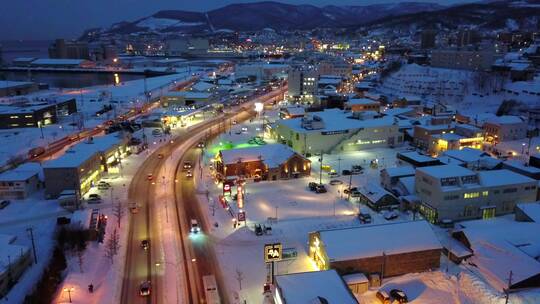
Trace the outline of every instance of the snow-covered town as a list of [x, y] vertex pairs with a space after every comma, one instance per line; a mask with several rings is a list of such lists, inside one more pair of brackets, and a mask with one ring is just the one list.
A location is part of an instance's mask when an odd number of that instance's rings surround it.
[[[81, 2], [58, 9], [50, 0], [41, 3], [8, 1], [6, 18], [0, 18], [0, 275], [0, 303], [58, 303], [101, 304], [131, 303], [286, 304], [388, 304], [392, 303], [445, 304], [540, 304], [540, 22], [540, 5], [536, 1], [412, 2], [345, 1], [339, 5], [323, 0], [272, 2], [174, 2], [135, 5], [126, 0], [113, 4], [99, 0], [91, 8]], [[61, 28], [55, 20], [64, 18]]]

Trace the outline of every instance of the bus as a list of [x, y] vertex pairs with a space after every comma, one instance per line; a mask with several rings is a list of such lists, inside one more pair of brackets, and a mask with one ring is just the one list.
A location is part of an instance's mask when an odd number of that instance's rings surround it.
[[220, 304], [221, 302], [217, 285], [216, 280], [214, 275], [206, 275], [202, 277], [203, 281], [204, 288], [206, 300], [206, 303], [211, 304]]

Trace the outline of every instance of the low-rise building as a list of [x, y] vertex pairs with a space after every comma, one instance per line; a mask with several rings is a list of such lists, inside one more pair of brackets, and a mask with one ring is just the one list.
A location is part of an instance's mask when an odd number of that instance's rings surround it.
[[288, 106], [290, 107], [285, 107], [280, 109], [280, 113], [279, 114], [280, 118], [284, 119], [299, 118], [304, 117], [306, 113], [305, 108], [301, 106]]
[[16, 104], [0, 106], [0, 129], [15, 128], [27, 128], [38, 127], [57, 123], [59, 117], [71, 115], [77, 111], [76, 101], [73, 97], [69, 99], [46, 102], [18, 103]]
[[382, 169], [380, 173], [381, 185], [390, 192], [398, 182], [400, 178], [404, 177], [415, 176], [415, 171], [414, 167], [410, 166], [398, 166], [400, 167], [395, 167]]
[[25, 163], [13, 169], [0, 174], [0, 199], [24, 199], [36, 192], [42, 187], [40, 179], [40, 175], [42, 170], [39, 164], [35, 163]]
[[10, 81], [6, 81], [2, 80], [4, 81], [0, 81], [0, 97], [9, 96], [15, 96], [24, 95], [35, 92], [39, 90], [39, 84], [32, 82]]
[[122, 136], [118, 138], [116, 132], [102, 137], [97, 137], [89, 141], [78, 144], [72, 147], [63, 155], [55, 159], [44, 162], [43, 166], [45, 181], [45, 193], [47, 198], [56, 198], [61, 193], [66, 190], [74, 190], [80, 198], [101, 178], [104, 171], [111, 173], [117, 172], [121, 170], [120, 159], [125, 156], [127, 144], [127, 139]]
[[379, 273], [382, 278], [437, 269], [440, 265], [441, 245], [429, 224], [425, 221], [413, 221], [411, 222], [400, 222], [340, 229], [315, 231], [309, 234], [309, 256], [320, 270], [334, 269], [343, 274], [355, 273], [360, 272], [366, 274]]
[[353, 99], [349, 99], [346, 103], [345, 105], [346, 109], [350, 109], [353, 112], [371, 111], [378, 112], [380, 111], [380, 102], [365, 98], [355, 98]]
[[497, 116], [487, 120], [484, 124], [483, 128], [485, 132], [485, 138], [487, 142], [494, 143], [498, 143], [504, 141], [509, 141], [522, 139], [527, 136], [527, 123], [525, 119], [521, 117], [517, 116]]
[[297, 273], [288, 274], [275, 276], [275, 285], [273, 289], [273, 293], [274, 303], [279, 304], [310, 304], [329, 303], [352, 304], [357, 304], [357, 301], [343, 280], [335, 270], [320, 271]]
[[279, 141], [291, 147], [300, 154], [311, 155], [319, 153], [331, 153], [341, 151], [354, 151], [379, 147], [397, 146], [402, 144], [403, 136], [394, 118], [389, 116], [382, 116], [377, 113], [365, 112], [353, 113], [336, 109], [327, 109], [320, 112], [313, 112], [302, 118], [279, 120], [276, 123], [275, 135]]
[[411, 165], [416, 168], [419, 167], [436, 166], [441, 164], [440, 160], [427, 155], [422, 154], [416, 151], [410, 151], [408, 152], [401, 152], [397, 153], [397, 158], [400, 163], [406, 163]]
[[476, 172], [457, 165], [443, 165], [437, 166], [417, 168], [415, 178], [416, 192], [421, 201], [420, 211], [430, 222], [438, 222], [445, 219], [454, 220], [475, 219], [480, 218], [487, 219], [512, 212], [517, 203], [532, 202], [536, 200], [537, 186], [537, 181], [530, 178], [505, 169]]
[[31, 62], [30, 65], [31, 67], [40, 68], [94, 68], [96, 65], [96, 63], [92, 61], [83, 59], [59, 59], [43, 58], [41, 59], [37, 59]]
[[373, 210], [378, 212], [384, 209], [389, 209], [392, 207], [398, 207], [399, 203], [398, 199], [394, 195], [383, 188], [377, 184], [372, 183], [368, 183], [365, 187], [358, 187], [359, 195], [359, 202], [367, 205]]
[[216, 160], [216, 169], [222, 179], [226, 179], [233, 176], [266, 180], [270, 180], [287, 179], [293, 177], [298, 177], [309, 176], [311, 171], [311, 162], [288, 147], [281, 144], [269, 144], [267, 145], [226, 150], [220, 150]]

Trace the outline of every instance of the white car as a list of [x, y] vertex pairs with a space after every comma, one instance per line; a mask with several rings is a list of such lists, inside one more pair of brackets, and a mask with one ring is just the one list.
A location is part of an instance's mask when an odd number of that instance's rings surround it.
[[200, 232], [200, 228], [197, 220], [195, 219], [191, 219], [191, 227], [190, 229], [191, 233], [196, 233]]

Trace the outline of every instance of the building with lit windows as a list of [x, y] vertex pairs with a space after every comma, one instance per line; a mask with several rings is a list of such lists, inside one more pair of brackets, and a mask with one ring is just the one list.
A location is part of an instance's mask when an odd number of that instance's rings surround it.
[[484, 124], [483, 127], [485, 134], [486, 141], [493, 143], [498, 143], [504, 141], [509, 141], [522, 139], [527, 136], [527, 123], [525, 119], [519, 116], [497, 116], [487, 120]]
[[313, 66], [296, 66], [290, 68], [288, 72], [288, 76], [287, 80], [288, 84], [288, 95], [291, 100], [298, 101], [309, 102], [313, 102], [314, 97], [317, 93], [318, 89], [318, 81], [319, 73], [317, 69]]
[[316, 231], [309, 234], [309, 256], [320, 270], [335, 269], [339, 274], [358, 273], [370, 274], [379, 273], [381, 278], [428, 271], [439, 268], [441, 251], [442, 247], [430, 224], [423, 221], [397, 222], [375, 225], [366, 225], [358, 227], [335, 229]]
[[399, 127], [394, 117], [381, 115], [375, 112], [368, 111], [355, 113], [334, 108], [318, 112], [307, 113], [305, 117], [292, 119], [278, 120], [274, 131], [278, 141], [287, 145], [299, 153], [305, 155], [311, 155], [321, 153], [332, 153], [344, 151], [356, 151], [373, 148], [395, 146], [401, 145], [403, 141], [403, 134], [399, 131]]
[[517, 203], [535, 202], [537, 190], [537, 181], [525, 176], [506, 170], [475, 171], [456, 165], [450, 164], [448, 165], [416, 168], [415, 183], [416, 192], [421, 201], [420, 212], [430, 221], [435, 223], [444, 220], [487, 219], [512, 212]]
[[61, 116], [67, 116], [76, 112], [77, 112], [76, 100], [72, 97], [71, 99], [59, 100], [51, 102], [34, 102], [20, 103], [9, 105], [4, 105], [0, 106], [0, 129], [17, 128], [30, 128], [43, 126], [56, 123]]
[[114, 133], [77, 144], [65, 152], [65, 154], [55, 159], [47, 161], [43, 163], [43, 168], [45, 180], [45, 193], [46, 197], [55, 198], [62, 192], [66, 190], [73, 190], [80, 196], [87, 192], [101, 177], [105, 171], [111, 174], [119, 173], [121, 169], [121, 159], [127, 155], [127, 138]]

